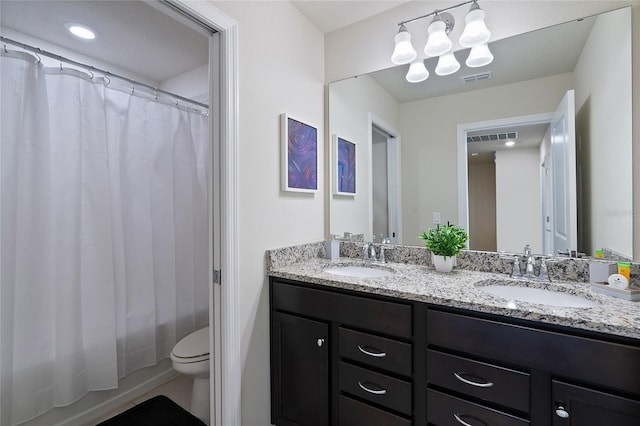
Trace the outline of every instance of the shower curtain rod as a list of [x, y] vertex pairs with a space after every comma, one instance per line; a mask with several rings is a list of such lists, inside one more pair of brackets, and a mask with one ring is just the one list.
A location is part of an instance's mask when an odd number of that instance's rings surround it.
[[208, 105], [184, 97], [158, 88], [153, 86], [130, 79], [93, 66], [81, 63], [64, 57], [14, 40], [1, 36], [0, 37], [0, 41], [5, 44], [4, 48], [6, 52], [6, 45], [9, 44], [16, 46], [24, 50], [32, 52], [38, 55], [44, 56], [63, 62], [83, 68], [91, 72], [96, 72], [104, 75], [110, 77], [125, 81], [135, 86], [140, 86], [152, 90], [156, 93], [161, 93], [182, 101], [199, 106], [203, 108], [209, 109]]

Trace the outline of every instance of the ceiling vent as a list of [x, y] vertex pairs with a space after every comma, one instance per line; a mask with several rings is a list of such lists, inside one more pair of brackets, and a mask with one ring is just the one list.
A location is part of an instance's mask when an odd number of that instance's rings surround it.
[[488, 72], [484, 72], [466, 76], [460, 77], [464, 85], [465, 84], [469, 84], [485, 80], [489, 80], [492, 79], [492, 71], [486, 71]]
[[480, 135], [472, 136], [467, 136], [467, 143], [488, 142], [500, 141], [513, 140], [517, 139], [518, 135], [518, 132], [507, 132], [503, 133], [496, 133]]

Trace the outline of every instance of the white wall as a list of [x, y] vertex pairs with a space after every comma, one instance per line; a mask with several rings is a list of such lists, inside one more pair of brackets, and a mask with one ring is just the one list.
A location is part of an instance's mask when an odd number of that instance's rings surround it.
[[319, 167], [318, 192], [314, 194], [284, 193], [280, 191], [280, 140], [279, 115], [285, 112], [318, 128], [319, 157], [324, 159], [324, 47], [323, 34], [316, 28], [289, 2], [218, 2], [213, 5], [238, 23], [239, 47], [239, 234], [239, 287], [242, 364], [242, 425], [270, 425], [270, 409], [268, 285], [264, 264], [265, 250], [324, 239], [325, 188], [323, 167]]
[[[596, 249], [608, 248], [630, 257], [633, 249], [632, 233], [633, 192], [632, 185], [632, 157], [620, 154], [630, 152], [632, 136], [631, 92], [627, 89], [631, 84], [631, 53], [632, 35], [629, 26], [631, 15], [627, 8], [614, 13], [598, 16], [575, 69], [576, 117], [576, 136], [578, 144], [578, 157], [582, 159], [582, 170], [580, 182], [584, 188], [583, 194], [591, 194], [590, 198], [585, 198], [579, 207], [583, 224], [583, 250], [592, 255]], [[616, 164], [615, 168], [603, 168], [600, 164]], [[625, 111], [623, 114], [611, 114], [611, 111]], [[626, 107], [620, 108], [620, 103]]]
[[501, 150], [496, 152], [496, 230], [497, 250], [510, 252], [521, 253], [525, 244], [530, 244], [533, 253], [542, 253], [542, 241], [541, 202], [539, 148], [527, 149]]
[[[163, 90], [178, 94], [184, 97], [208, 104], [209, 100], [209, 65], [207, 64], [186, 72], [167, 80], [161, 82], [159, 87]], [[214, 66], [218, 64], [211, 64]]]
[[371, 182], [371, 133], [369, 129], [369, 113], [373, 113], [379, 118], [394, 128], [399, 128], [399, 106], [396, 100], [369, 76], [362, 76], [355, 79], [349, 79], [332, 84], [329, 96], [329, 103], [331, 107], [329, 119], [329, 133], [338, 135], [356, 144], [356, 195], [352, 197], [341, 196], [332, 194], [330, 202], [331, 216], [330, 234], [341, 234], [345, 231], [355, 233], [364, 233], [368, 242], [372, 237], [370, 227], [371, 204], [369, 188], [364, 182]]
[[[402, 151], [403, 231], [405, 244], [418, 244], [417, 235], [432, 226], [432, 212], [441, 212], [441, 223], [458, 223], [457, 188], [457, 126], [460, 124], [555, 111], [565, 92], [573, 86], [572, 73], [554, 76], [458, 94], [401, 104], [400, 109], [402, 140]], [[527, 98], [526, 106], [512, 100]]]

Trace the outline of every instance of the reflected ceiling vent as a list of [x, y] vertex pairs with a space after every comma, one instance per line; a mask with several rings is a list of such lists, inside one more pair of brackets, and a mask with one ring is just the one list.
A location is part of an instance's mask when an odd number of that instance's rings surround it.
[[506, 132], [504, 133], [496, 133], [480, 135], [472, 136], [467, 136], [467, 143], [488, 142], [500, 141], [515, 140], [518, 136], [518, 132]]
[[460, 77], [464, 85], [465, 84], [469, 84], [485, 80], [489, 80], [492, 79], [492, 71], [486, 71], [488, 72], [484, 72], [466, 76]]

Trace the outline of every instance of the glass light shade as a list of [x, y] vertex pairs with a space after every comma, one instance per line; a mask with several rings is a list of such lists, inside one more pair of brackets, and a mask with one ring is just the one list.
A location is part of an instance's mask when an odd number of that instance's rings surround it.
[[460, 45], [464, 47], [475, 47], [487, 43], [490, 37], [490, 33], [484, 21], [485, 12], [474, 3], [471, 9], [465, 17], [465, 27], [459, 41]]
[[405, 29], [403, 30], [402, 28], [394, 38], [395, 42], [395, 47], [392, 55], [391, 60], [394, 64], [399, 65], [410, 63], [412, 61], [417, 57], [417, 53], [413, 47], [411, 43], [411, 34]]
[[424, 61], [420, 60], [412, 63], [409, 68], [408, 72], [406, 76], [406, 80], [411, 83], [416, 83], [421, 82], [425, 80], [429, 77], [429, 71], [425, 68]]
[[490, 51], [487, 44], [483, 44], [483, 45], [471, 48], [469, 55], [465, 63], [469, 67], [473, 68], [477, 67], [481, 67], [489, 64], [493, 61], [494, 57]]
[[436, 74], [440, 76], [444, 76], [452, 74], [459, 70], [460, 64], [455, 57], [454, 52], [449, 52], [440, 56], [439, 60], [435, 70]]
[[434, 20], [428, 27], [427, 31], [428, 33], [428, 39], [424, 49], [425, 54], [432, 57], [438, 56], [443, 54], [450, 50], [452, 46], [452, 43], [446, 33], [446, 23], [440, 20]]

